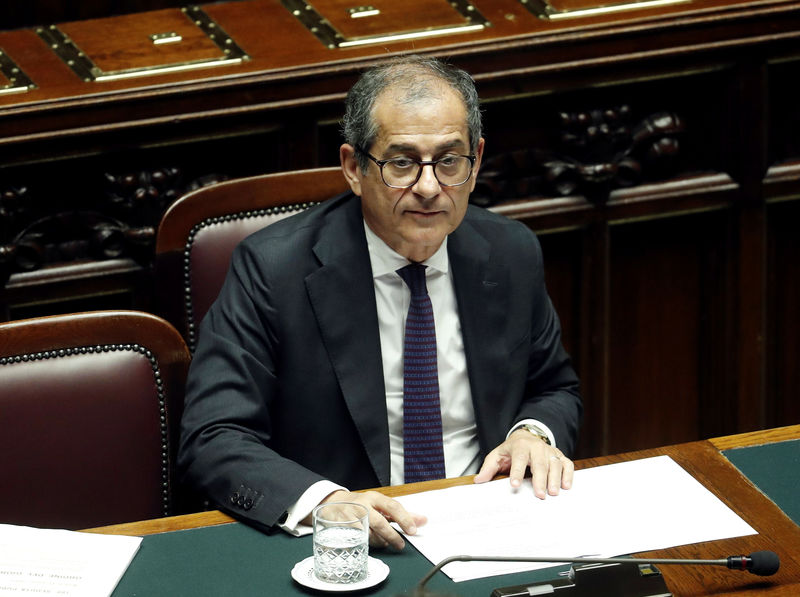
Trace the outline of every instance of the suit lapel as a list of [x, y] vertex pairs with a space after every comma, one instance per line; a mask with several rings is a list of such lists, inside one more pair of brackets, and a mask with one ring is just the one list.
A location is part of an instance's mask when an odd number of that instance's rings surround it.
[[372, 274], [363, 227], [359, 198], [353, 198], [340, 208], [328, 213], [328, 222], [322, 229], [314, 251], [321, 264], [321, 268], [306, 278], [306, 286], [319, 328], [351, 416], [357, 428], [372, 466], [381, 485], [388, 485], [390, 481], [388, 426], [377, 314]]
[[490, 243], [471, 226], [467, 218], [448, 238], [448, 252], [453, 273], [455, 291], [462, 331], [468, 374], [475, 411], [481, 450], [485, 454], [499, 443], [491, 415], [493, 396], [497, 395], [500, 379], [498, 373], [504, 369], [503, 355], [507, 354], [506, 343], [504, 336], [507, 301], [506, 290], [508, 283], [506, 267], [493, 263]]

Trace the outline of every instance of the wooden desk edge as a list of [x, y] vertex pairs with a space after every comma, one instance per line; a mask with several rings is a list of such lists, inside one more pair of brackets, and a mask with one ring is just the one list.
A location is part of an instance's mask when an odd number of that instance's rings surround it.
[[85, 529], [81, 532], [101, 534], [140, 536], [219, 525], [237, 521], [221, 511], [211, 511], [188, 514], [134, 522]]
[[721, 451], [734, 448], [753, 446], [792, 440], [800, 438], [800, 425], [792, 425], [783, 427], [714, 438], [708, 440], [714, 447]]

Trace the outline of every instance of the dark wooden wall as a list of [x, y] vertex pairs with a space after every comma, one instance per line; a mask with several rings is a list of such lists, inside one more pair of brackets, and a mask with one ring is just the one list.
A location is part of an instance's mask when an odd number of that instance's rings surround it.
[[[337, 164], [342, 98], [362, 67], [389, 53], [414, 50], [448, 57], [475, 75], [485, 108], [486, 159], [473, 201], [525, 222], [539, 234], [545, 252], [548, 286], [563, 323], [564, 339], [584, 382], [586, 415], [579, 456], [592, 456], [800, 422], [800, 316], [800, 234], [800, 108], [793, 89], [800, 76], [800, 3], [700, 1], [673, 10], [557, 25], [533, 18], [514, 0], [475, 2], [494, 27], [480, 34], [343, 51], [324, 48], [294, 30], [285, 9], [267, 0], [218, 4], [209, 10], [254, 57], [241, 69], [214, 75], [193, 73], [85, 88], [69, 83], [0, 99], [0, 265], [8, 278], [0, 297], [3, 319], [85, 309], [117, 307], [156, 311], [151, 244], [162, 209], [187, 189], [225, 178]], [[22, 58], [45, 56], [20, 31], [0, 35], [0, 47]], [[278, 24], [270, 39], [258, 17]], [[303, 39], [303, 52], [290, 49]]]
[[[677, 115], [684, 124], [672, 175], [657, 183], [650, 182], [612, 191], [607, 198], [570, 198], [545, 210], [545, 202], [513, 202], [499, 206], [499, 210], [526, 221], [542, 238], [552, 295], [564, 322], [566, 342], [578, 363], [587, 396], [587, 425], [582, 442], [587, 451], [607, 453], [796, 422], [798, 418], [797, 325], [800, 235], [794, 230], [800, 210], [796, 108], [791, 107], [791, 80], [799, 74], [797, 57], [750, 51], [739, 60], [730, 49], [701, 66], [671, 62], [667, 71], [644, 82], [609, 73], [603, 88], [589, 95], [567, 89], [547, 96], [519, 100], [525, 108], [503, 114], [553, 114], [559, 106], [583, 105], [585, 111], [626, 103], [643, 115], [663, 111]], [[533, 128], [546, 131], [545, 122]]]

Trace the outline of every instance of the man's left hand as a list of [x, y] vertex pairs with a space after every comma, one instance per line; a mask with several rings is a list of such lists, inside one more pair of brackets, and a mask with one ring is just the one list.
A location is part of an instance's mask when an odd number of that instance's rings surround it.
[[541, 439], [526, 430], [522, 429], [513, 432], [506, 440], [487, 455], [480, 470], [474, 479], [475, 484], [492, 480], [496, 474], [508, 473], [512, 487], [520, 487], [527, 468], [531, 469], [534, 494], [542, 500], [548, 495], [557, 495], [561, 489], [571, 489], [575, 464], [556, 448], [550, 446]]

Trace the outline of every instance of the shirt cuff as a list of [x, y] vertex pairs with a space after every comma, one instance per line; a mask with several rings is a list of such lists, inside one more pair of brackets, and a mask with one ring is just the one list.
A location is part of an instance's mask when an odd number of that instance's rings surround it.
[[550, 441], [550, 445], [554, 448], [557, 447], [554, 435], [547, 425], [535, 419], [522, 419], [524, 420], [517, 421], [512, 427], [507, 434], [506, 440], [514, 430], [521, 425], [526, 424], [534, 425], [542, 430], [548, 437]]
[[317, 506], [329, 495], [335, 491], [346, 489], [343, 487], [330, 481], [324, 480], [315, 483], [308, 488], [293, 505], [288, 508], [287, 512], [287, 516], [284, 522], [278, 525], [281, 529], [290, 534], [297, 537], [307, 535], [312, 533], [313, 529], [310, 525], [302, 524], [302, 522], [312, 511]]

